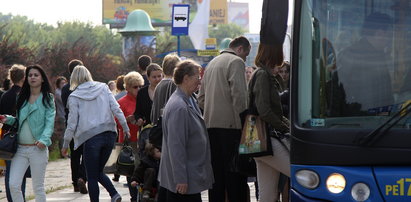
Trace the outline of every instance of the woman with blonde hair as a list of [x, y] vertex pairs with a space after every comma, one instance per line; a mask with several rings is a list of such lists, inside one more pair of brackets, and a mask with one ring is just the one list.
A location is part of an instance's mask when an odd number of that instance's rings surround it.
[[[132, 146], [135, 156], [137, 156], [137, 143], [138, 139], [137, 137], [137, 133], [139, 129], [139, 126], [135, 124], [133, 112], [134, 114], [136, 107], [136, 99], [137, 95], [144, 84], [144, 80], [141, 74], [135, 71], [132, 71], [125, 75], [124, 80], [125, 87], [127, 94], [118, 101], [120, 108], [123, 112], [125, 117], [126, 117], [128, 126], [130, 130], [130, 136], [128, 139], [128, 144]], [[127, 182], [131, 198], [130, 201], [137, 201], [137, 189], [130, 185], [131, 181], [131, 177], [127, 177]], [[120, 143], [124, 142], [125, 138], [123, 131], [124, 131], [123, 127], [119, 126], [119, 141]]]
[[125, 117], [113, 95], [106, 84], [93, 81], [92, 77], [88, 69], [83, 66], [76, 66], [71, 75], [70, 84], [70, 88], [73, 92], [69, 95], [68, 104], [69, 111], [67, 125], [64, 137], [64, 142], [62, 150], [62, 155], [67, 156], [67, 151], [70, 141], [74, 138], [74, 149], [77, 149], [83, 143], [83, 155], [88, 181], [88, 189], [91, 202], [95, 202], [99, 201], [99, 188], [98, 183], [102, 184], [109, 193], [111, 197], [111, 202], [121, 202], [121, 197], [110, 180], [103, 171], [103, 169], [110, 155], [116, 139], [116, 124], [113, 115], [118, 119], [126, 135], [130, 135], [128, 126]]

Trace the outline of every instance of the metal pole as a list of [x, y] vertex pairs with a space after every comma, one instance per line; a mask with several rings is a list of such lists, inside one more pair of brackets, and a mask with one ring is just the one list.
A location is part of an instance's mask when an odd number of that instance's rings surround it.
[[177, 35], [178, 43], [177, 44], [177, 48], [178, 56], [181, 57], [180, 50], [180, 35]]

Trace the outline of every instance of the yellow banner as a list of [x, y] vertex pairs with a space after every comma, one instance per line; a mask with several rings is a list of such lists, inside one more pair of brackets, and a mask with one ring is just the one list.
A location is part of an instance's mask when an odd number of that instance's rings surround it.
[[198, 50], [197, 53], [198, 56], [218, 56], [219, 54], [219, 50]]
[[227, 24], [227, 1], [225, 0], [210, 0], [210, 13], [209, 24]]

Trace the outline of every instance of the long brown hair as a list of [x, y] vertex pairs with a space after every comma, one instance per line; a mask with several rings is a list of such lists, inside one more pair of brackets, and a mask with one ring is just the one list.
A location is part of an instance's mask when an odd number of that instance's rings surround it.
[[284, 58], [282, 45], [269, 45], [260, 43], [259, 45], [257, 54], [255, 60], [255, 65], [258, 67], [268, 67], [272, 68], [277, 66], [281, 66], [283, 63]]

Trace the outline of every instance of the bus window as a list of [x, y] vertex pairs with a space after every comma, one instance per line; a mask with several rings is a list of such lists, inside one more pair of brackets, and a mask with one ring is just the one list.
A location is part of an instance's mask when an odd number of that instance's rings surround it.
[[[298, 72], [298, 123], [304, 127], [319, 127], [328, 128], [332, 127], [351, 128], [373, 128], [388, 119], [391, 115], [400, 110], [404, 103], [411, 99], [411, 59], [408, 55], [411, 51], [411, 16], [407, 14], [409, 7], [399, 5], [401, 1], [383, 0], [350, 0], [346, 1], [330, 0], [310, 0], [304, 2], [301, 9]], [[405, 118], [397, 127], [405, 127], [411, 123], [411, 119]]]

